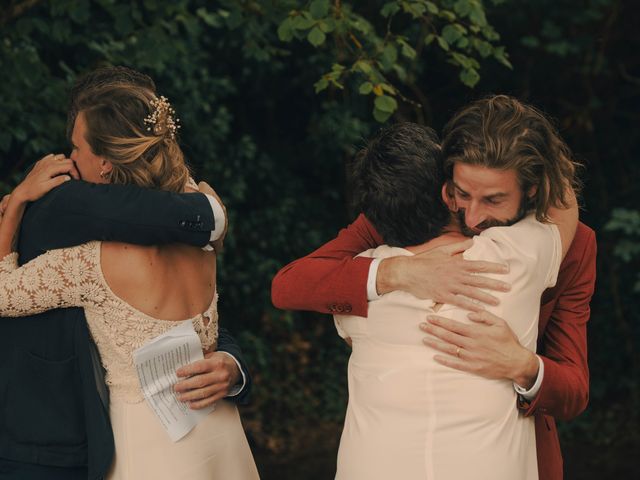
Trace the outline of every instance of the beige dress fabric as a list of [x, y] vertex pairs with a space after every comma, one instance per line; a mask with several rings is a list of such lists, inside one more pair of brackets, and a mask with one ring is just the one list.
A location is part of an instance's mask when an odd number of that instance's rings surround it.
[[[259, 478], [255, 464], [244, 433], [236, 406], [224, 400], [217, 402], [216, 409], [176, 444], [171, 441], [153, 412], [144, 401], [134, 366], [132, 352], [153, 338], [164, 333], [184, 321], [170, 321], [153, 318], [134, 308], [116, 296], [108, 286], [100, 266], [101, 242], [91, 242], [80, 246], [49, 251], [21, 267], [17, 263], [17, 253], [10, 254], [0, 261], [0, 314], [4, 316], [19, 316], [33, 314], [56, 308], [83, 307], [92, 336], [97, 345], [106, 374], [105, 379], [110, 391], [110, 411], [115, 443], [115, 458], [107, 480], [137, 480], [141, 479], [168, 480], [251, 480]], [[217, 293], [206, 312], [190, 319], [205, 349], [215, 346], [218, 334]]]
[[[353, 348], [348, 367], [349, 402], [339, 449], [336, 480], [462, 480], [538, 480], [534, 426], [533, 419], [523, 417], [516, 408], [516, 395], [512, 382], [504, 380], [490, 380], [439, 365], [432, 359], [437, 352], [421, 343], [424, 335], [418, 327], [434, 309], [434, 301], [418, 299], [405, 292], [393, 292], [369, 303], [368, 317], [334, 316], [340, 336], [351, 338]], [[475, 237], [473, 246], [463, 254], [466, 259], [505, 262], [510, 266], [510, 274], [494, 277], [512, 284], [511, 292], [503, 294], [490, 292], [500, 298], [500, 305], [489, 309], [507, 321], [524, 346], [535, 352], [540, 297], [543, 290], [555, 284], [561, 259], [561, 244], [557, 227], [539, 223], [531, 216], [510, 227], [494, 227]], [[404, 249], [382, 246], [363, 253], [365, 257], [382, 258], [413, 254]], [[436, 313], [468, 324], [467, 311], [448, 305], [443, 305]]]

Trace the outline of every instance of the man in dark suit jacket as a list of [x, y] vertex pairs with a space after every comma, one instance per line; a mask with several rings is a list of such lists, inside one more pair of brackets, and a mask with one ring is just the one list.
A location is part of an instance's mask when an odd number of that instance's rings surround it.
[[[30, 479], [79, 478], [99, 479], [106, 473], [113, 455], [113, 441], [105, 399], [101, 399], [96, 383], [102, 383], [101, 375], [96, 376], [92, 359], [92, 346], [82, 309], [73, 308], [50, 311], [27, 318], [1, 319], [0, 358], [0, 478]], [[20, 264], [24, 263], [48, 250], [76, 245], [92, 240], [110, 240], [147, 245], [179, 242], [197, 246], [208, 245], [215, 223], [210, 202], [204, 194], [178, 194], [119, 185], [98, 185], [70, 180], [27, 208], [22, 224], [19, 244]], [[228, 333], [221, 329], [218, 349], [228, 352], [243, 364], [240, 350]], [[235, 400], [243, 401], [248, 393], [242, 392]]]
[[[586, 327], [590, 312], [589, 304], [594, 291], [596, 244], [594, 231], [580, 223], [572, 244], [561, 265], [556, 286], [543, 294], [540, 314], [537, 356], [522, 347], [504, 320], [485, 312], [480, 313], [470, 326], [439, 317], [423, 325], [422, 329], [434, 336], [427, 343], [442, 352], [442, 364], [491, 378], [508, 378], [521, 387], [518, 406], [525, 415], [535, 415], [539, 479], [544, 480], [561, 480], [563, 476], [562, 457], [554, 419], [568, 420], [580, 414], [587, 405], [589, 392], [587, 356]], [[499, 284], [470, 273], [484, 271], [492, 266], [468, 262], [452, 256], [465, 248], [442, 249], [411, 257], [394, 257], [374, 266], [372, 259], [354, 256], [363, 251], [381, 244], [382, 238], [362, 213], [356, 221], [340, 232], [338, 237], [307, 256], [291, 263], [280, 270], [272, 282], [272, 301], [277, 308], [311, 310], [332, 314], [345, 312], [360, 316], [367, 316], [368, 300], [391, 290], [405, 290], [421, 298], [431, 298], [441, 303], [453, 303], [464, 308], [465, 304], [457, 295], [485, 298], [475, 287], [499, 289]], [[522, 146], [517, 143], [523, 140], [531, 142], [544, 138], [550, 145], [535, 145], [542, 156], [566, 164], [569, 153], [541, 114], [515, 101], [498, 96], [495, 103], [490, 99], [474, 103], [455, 117], [446, 128], [443, 151], [451, 161], [448, 179], [456, 189], [461, 185], [454, 172], [457, 164], [471, 164], [475, 167], [485, 159], [507, 157]], [[469, 227], [476, 227], [469, 217], [476, 214], [479, 225], [487, 220], [491, 199], [478, 194], [473, 187], [455, 194], [464, 196], [457, 201], [468, 206], [461, 219]], [[503, 142], [485, 138], [481, 132], [497, 132], [497, 125], [518, 140]], [[468, 155], [476, 150], [482, 153], [478, 162], [470, 162], [461, 152]], [[493, 211], [496, 216], [507, 206], [499, 205]], [[494, 186], [488, 190], [500, 191]]]
[[[82, 308], [55, 310], [25, 318], [0, 319], [0, 475], [0, 479], [31, 480], [82, 479], [100, 479], [106, 474], [113, 458], [113, 439], [108, 414], [108, 396], [96, 350], [90, 338]], [[109, 240], [147, 245], [174, 243], [178, 242], [201, 247], [216, 239], [211, 233], [224, 231], [224, 212], [214, 197], [196, 193], [182, 194], [142, 189], [134, 186], [89, 184], [81, 181], [69, 181], [29, 206], [23, 219], [19, 242], [20, 265], [49, 250], [76, 245], [92, 240]], [[250, 390], [251, 381], [239, 347], [227, 331], [221, 328], [219, 333], [217, 358], [199, 362], [191, 371], [204, 377], [216, 396], [231, 394], [228, 399], [240, 403], [246, 403]], [[98, 83], [116, 80], [127, 82], [150, 79], [130, 70], [114, 68], [79, 82], [75, 94]], [[70, 119], [76, 118], [72, 100]], [[213, 218], [216, 204], [218, 216]]]

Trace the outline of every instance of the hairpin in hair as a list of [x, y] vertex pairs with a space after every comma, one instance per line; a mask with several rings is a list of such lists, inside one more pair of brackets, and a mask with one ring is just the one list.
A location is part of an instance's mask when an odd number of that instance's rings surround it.
[[147, 126], [147, 131], [153, 131], [153, 134], [160, 135], [167, 131], [172, 139], [175, 138], [176, 133], [180, 126], [178, 117], [174, 121], [175, 110], [174, 110], [166, 97], [161, 96], [150, 101], [150, 104], [153, 109], [152, 113], [145, 117], [144, 122]]

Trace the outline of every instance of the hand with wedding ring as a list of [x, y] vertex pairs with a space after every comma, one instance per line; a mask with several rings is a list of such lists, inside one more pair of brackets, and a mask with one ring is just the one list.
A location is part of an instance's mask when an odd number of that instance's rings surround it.
[[535, 354], [521, 345], [506, 321], [485, 310], [481, 312], [474, 312], [467, 314], [472, 324], [467, 324], [437, 315], [429, 315], [426, 322], [420, 324], [420, 329], [429, 335], [423, 339], [423, 343], [441, 353], [434, 355], [434, 360], [443, 365], [492, 379], [508, 379], [525, 388], [532, 387], [538, 374], [539, 363]]

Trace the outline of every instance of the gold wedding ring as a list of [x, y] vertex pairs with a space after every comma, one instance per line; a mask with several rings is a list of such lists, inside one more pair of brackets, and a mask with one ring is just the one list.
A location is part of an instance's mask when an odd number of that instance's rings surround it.
[[456, 351], [456, 355], [459, 359], [460, 358], [460, 354], [461, 348], [459, 347], [457, 347]]

